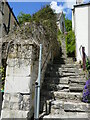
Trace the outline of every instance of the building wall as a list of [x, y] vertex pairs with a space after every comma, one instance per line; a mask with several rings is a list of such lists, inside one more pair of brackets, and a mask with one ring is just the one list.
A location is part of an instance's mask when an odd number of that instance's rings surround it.
[[[5, 26], [8, 27], [9, 19], [9, 15], [11, 12], [10, 23], [10, 31], [12, 29], [14, 25], [18, 25], [16, 19], [15, 21], [15, 17], [14, 17], [12, 12], [11, 11], [11, 10], [8, 5], [8, 3], [4, 2], [3, 2], [3, 10], [2, 8], [1, 6], [1, 11], [2, 10], [4, 11], [1, 12], [0, 10], [0, 18], [2, 18], [2, 22], [0, 19], [2, 26], [3, 26], [2, 31], [3, 36], [8, 33], [5, 31], [5, 28], [3, 24], [7, 25]], [[0, 7], [1, 5], [2, 6], [2, 3], [0, 3]], [[1, 13], [3, 12], [3, 14]], [[1, 34], [1, 33], [0, 32], [0, 34]]]
[[90, 5], [88, 8], [88, 55], [90, 59]]
[[81, 45], [84, 47], [85, 47], [85, 52], [87, 56], [88, 54], [88, 7], [86, 6], [82, 7], [76, 7], [75, 10], [75, 28], [76, 42], [76, 51], [77, 61], [83, 60], [82, 59], [82, 57], [80, 53], [79, 49]]
[[62, 14], [60, 18], [60, 29], [63, 34], [66, 30], [65, 27], [64, 15]]
[[[63, 13], [61, 14], [63, 15], [61, 15], [59, 20], [57, 22], [58, 30], [59, 28], [61, 32], [63, 32], [61, 33], [66, 32], [65, 23]], [[62, 24], [63, 22], [63, 26]]]
[[73, 9], [72, 12], [72, 30], [74, 30], [75, 25], [75, 21], [74, 18], [75, 20], [74, 14], [75, 16], [74, 11]]

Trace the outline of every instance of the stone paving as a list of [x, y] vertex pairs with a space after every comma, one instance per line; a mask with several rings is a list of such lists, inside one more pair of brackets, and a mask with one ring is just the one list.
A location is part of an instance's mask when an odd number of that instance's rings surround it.
[[[50, 120], [54, 119], [65, 120], [75, 120], [73, 119], [82, 120], [90, 120], [90, 104], [82, 102], [82, 94], [83, 90], [86, 80], [86, 75], [84, 71], [82, 69], [77, 62], [73, 61], [73, 58], [68, 58], [66, 54], [65, 43], [64, 39], [62, 39], [62, 52], [60, 53], [60, 57], [54, 60], [53, 64], [49, 65], [46, 72], [44, 82], [42, 86], [41, 93], [41, 110], [40, 108], [41, 113], [47, 111], [46, 115], [43, 116], [43, 119], [45, 120], [49, 119]], [[47, 102], [47, 107], [45, 107], [45, 106]]]

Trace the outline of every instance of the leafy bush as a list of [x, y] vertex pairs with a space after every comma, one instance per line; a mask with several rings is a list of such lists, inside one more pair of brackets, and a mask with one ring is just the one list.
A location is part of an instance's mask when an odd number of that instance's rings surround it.
[[31, 15], [30, 14], [26, 14], [22, 12], [20, 12], [18, 16], [17, 17], [17, 18], [19, 22], [19, 24], [23, 24], [25, 22], [30, 22], [31, 20]]
[[82, 98], [83, 102], [85, 102], [90, 103], [90, 78], [88, 81], [87, 79], [83, 92], [83, 100]]
[[69, 31], [68, 34], [67, 33], [65, 40], [66, 38], [66, 47], [67, 55], [70, 57], [75, 57], [75, 47], [76, 49], [75, 40], [75, 35], [73, 31]]
[[67, 18], [65, 18], [65, 14], [64, 13], [64, 18], [65, 22], [66, 32], [68, 32], [72, 30], [72, 21]]
[[68, 32], [72, 30], [72, 21], [68, 19], [65, 19], [65, 23], [66, 31]]

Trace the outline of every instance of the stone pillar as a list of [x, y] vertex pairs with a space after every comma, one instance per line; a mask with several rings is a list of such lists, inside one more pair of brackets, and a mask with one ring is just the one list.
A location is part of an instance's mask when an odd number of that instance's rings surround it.
[[2, 106], [1, 116], [1, 120], [3, 118], [26, 118], [24, 119], [30, 118], [32, 117], [34, 110], [34, 85], [35, 81], [37, 78], [38, 58], [37, 60], [35, 53], [35, 48], [33, 44], [25, 44], [21, 45], [11, 45], [14, 47], [10, 48], [10, 50], [8, 56], [7, 64], [6, 73], [4, 96], [3, 98], [4, 98]]

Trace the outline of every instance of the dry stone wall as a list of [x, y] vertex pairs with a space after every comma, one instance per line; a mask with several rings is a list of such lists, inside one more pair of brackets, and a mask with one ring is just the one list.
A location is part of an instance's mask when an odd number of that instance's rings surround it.
[[[5, 44], [3, 48], [2, 57], [6, 60], [7, 64], [6, 69], [6, 74], [4, 90], [3, 103], [2, 105], [1, 118], [23, 118], [27, 119], [32, 117], [34, 112], [34, 103], [35, 85], [35, 81], [37, 80], [38, 74], [38, 70], [39, 52], [39, 45], [41, 44], [43, 45], [42, 56], [42, 64], [43, 68], [41, 76], [41, 86], [43, 82], [43, 79], [47, 65], [50, 61], [54, 55], [54, 53], [55, 51], [58, 55], [58, 49], [55, 49], [59, 47], [58, 46], [57, 41], [53, 41], [53, 42], [45, 38], [45, 31], [43, 27], [41, 25], [37, 26], [34, 22], [33, 24], [25, 23], [22, 27], [17, 29], [13, 34], [13, 30], [9, 35], [4, 38], [3, 39], [3, 44]], [[56, 48], [54, 47], [57, 46]], [[47, 56], [48, 54], [48, 58]]]

